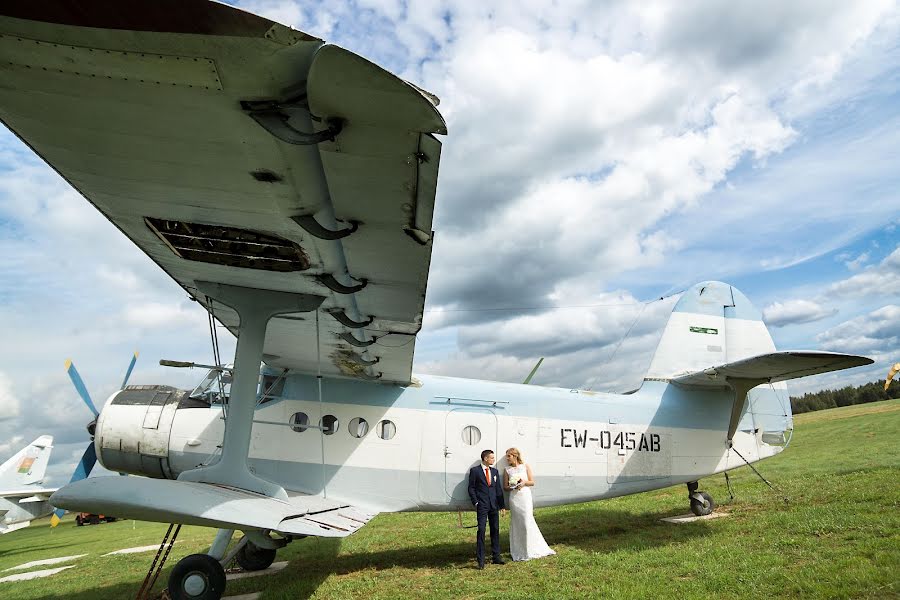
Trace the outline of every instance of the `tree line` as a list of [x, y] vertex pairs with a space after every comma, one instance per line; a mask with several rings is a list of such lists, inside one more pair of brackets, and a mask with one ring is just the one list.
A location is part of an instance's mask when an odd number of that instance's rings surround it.
[[822, 390], [817, 392], [807, 393], [799, 397], [791, 396], [790, 400], [793, 413], [797, 414], [832, 408], [892, 399], [900, 397], [900, 382], [894, 381], [888, 390], [884, 390], [884, 381], [880, 380], [857, 386], [848, 386], [834, 390]]

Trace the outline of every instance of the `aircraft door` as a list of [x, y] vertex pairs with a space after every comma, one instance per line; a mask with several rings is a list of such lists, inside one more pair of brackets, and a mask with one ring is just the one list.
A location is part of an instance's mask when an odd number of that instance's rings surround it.
[[468, 472], [471, 467], [480, 463], [480, 454], [483, 449], [493, 449], [497, 454], [497, 418], [492, 410], [476, 408], [457, 408], [447, 413], [445, 421], [444, 453], [445, 463], [445, 490], [450, 499], [451, 505], [463, 508], [471, 508], [468, 492]]

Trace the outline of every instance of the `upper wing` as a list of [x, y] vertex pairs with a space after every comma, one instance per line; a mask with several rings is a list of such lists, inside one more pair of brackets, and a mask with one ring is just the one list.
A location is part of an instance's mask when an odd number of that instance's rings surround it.
[[211, 282], [325, 296], [320, 312], [280, 316], [269, 322], [264, 351], [267, 364], [303, 371], [330, 374], [409, 383], [415, 335], [420, 328], [431, 249], [431, 225], [441, 144], [430, 134], [447, 132], [433, 97], [358, 56], [310, 36], [225, 5], [197, 0], [98, 1], [85, 3], [39, 0], [0, 3], [0, 119], [186, 290], [235, 333], [237, 313], [200, 293], [197, 282]]
[[760, 355], [695, 372], [688, 373], [671, 379], [672, 383], [692, 387], [728, 387], [728, 380], [756, 381], [772, 383], [849, 368], [871, 364], [872, 360], [866, 357], [838, 353], [809, 351], [784, 351]]
[[336, 501], [319, 497], [292, 493], [287, 502], [234, 488], [204, 483], [139, 478], [93, 477], [70, 484], [53, 495], [51, 501], [56, 507], [134, 519], [169, 523], [174, 522], [220, 528], [247, 530], [271, 530], [286, 534], [328, 537], [345, 537], [365, 525], [376, 513]]

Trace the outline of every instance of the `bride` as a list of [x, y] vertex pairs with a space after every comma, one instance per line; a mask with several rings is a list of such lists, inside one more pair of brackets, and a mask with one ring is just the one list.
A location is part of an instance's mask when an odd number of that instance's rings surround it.
[[510, 552], [513, 561], [525, 561], [555, 554], [545, 541], [533, 517], [533, 502], [530, 488], [534, 486], [534, 480], [530, 466], [524, 463], [520, 451], [516, 448], [511, 448], [506, 451], [506, 457], [509, 467], [505, 469], [503, 481], [504, 489], [510, 491], [510, 499], [508, 507], [510, 511]]

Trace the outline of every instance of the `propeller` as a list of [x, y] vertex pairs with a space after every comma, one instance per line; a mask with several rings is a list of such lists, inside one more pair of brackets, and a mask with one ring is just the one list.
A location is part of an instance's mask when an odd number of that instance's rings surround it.
[[[99, 414], [82, 379], [70, 358], [65, 363], [66, 371], [79, 395], [94, 417], [87, 427], [91, 440], [80, 460], [69, 482], [70, 484], [88, 477], [97, 461], [97, 457], [94, 442], [94, 435]], [[128, 367], [120, 389], [125, 388], [135, 365], [139, 353], [135, 352]], [[55, 527], [64, 513], [65, 509], [56, 509], [51, 519], [51, 527]], [[126, 475], [124, 472], [119, 475]]]

